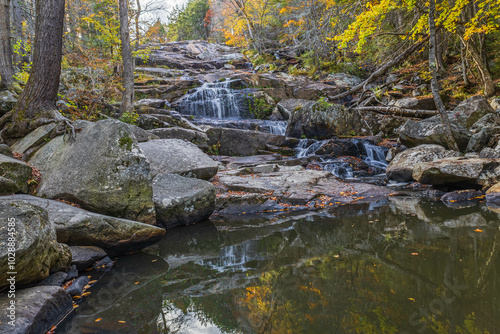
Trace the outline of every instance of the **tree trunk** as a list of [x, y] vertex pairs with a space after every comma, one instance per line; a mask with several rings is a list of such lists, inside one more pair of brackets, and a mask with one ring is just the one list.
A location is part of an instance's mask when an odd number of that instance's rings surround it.
[[436, 47], [436, 39], [435, 10], [435, 0], [429, 0], [429, 31], [430, 35], [429, 40], [429, 70], [432, 74], [431, 83], [431, 88], [436, 106], [441, 117], [442, 123], [444, 128], [445, 136], [449, 149], [456, 151], [460, 151], [453, 135], [450, 122], [443, 102], [439, 94], [439, 87], [437, 78]]
[[129, 112], [133, 110], [134, 89], [134, 64], [131, 51], [128, 15], [128, 0], [119, 0], [120, 24], [121, 47], [123, 64], [123, 82], [124, 90], [122, 94], [122, 102], [120, 111], [120, 115], [126, 112]]
[[140, 44], [140, 29], [139, 25], [141, 12], [142, 9], [141, 8], [140, 0], [136, 0], [137, 6], [137, 12], [135, 18], [135, 23], [136, 37], [135, 50], [138, 50], [138, 48]]
[[64, 18], [65, 0], [37, 0], [36, 5], [36, 18], [33, 63], [29, 78], [26, 86], [13, 110], [0, 119], [0, 128], [10, 121], [2, 131], [1, 137], [5, 139], [10, 138], [22, 137], [39, 126], [52, 122], [67, 121], [57, 110], [55, 103], [57, 96], [61, 69], [63, 24]]
[[22, 68], [22, 60], [23, 62], [22, 56], [25, 52], [24, 45], [25, 42], [23, 34], [22, 21], [23, 20], [21, 0], [11, 0], [12, 6], [11, 5], [12, 10], [11, 15], [12, 20], [13, 40], [13, 44], [20, 44], [20, 49], [13, 54], [13, 58], [14, 66], [19, 67], [17, 68]]
[[12, 50], [11, 46], [10, 25], [10, 0], [0, 0], [0, 78], [1, 76], [0, 85], [0, 90], [5, 89], [9, 89], [13, 83], [13, 74], [14, 74], [12, 62]]
[[468, 51], [475, 63], [480, 73], [484, 88], [484, 96], [491, 96], [495, 94], [495, 84], [493, 83], [493, 79], [480, 54], [477, 50], [471, 38], [466, 41], [460, 36], [461, 41], [467, 46]]
[[460, 46], [461, 64], [462, 76], [464, 83], [464, 84], [467, 88], [470, 84], [470, 82], [467, 75], [467, 68], [468, 68], [466, 56], [465, 51], [465, 46], [461, 40], [460, 42]]

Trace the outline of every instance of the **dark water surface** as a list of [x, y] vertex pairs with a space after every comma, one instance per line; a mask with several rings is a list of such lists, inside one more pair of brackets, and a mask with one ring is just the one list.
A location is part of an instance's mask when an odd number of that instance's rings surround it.
[[442, 204], [408, 197], [393, 197], [381, 202], [338, 206], [319, 212], [277, 213], [273, 216], [254, 215], [216, 216], [211, 222], [170, 230], [164, 240], [143, 252], [121, 257], [116, 261], [114, 269], [101, 278], [77, 309], [73, 318], [60, 325], [57, 333], [487, 333], [500, 333], [500, 234], [499, 213], [483, 205], [462, 209], [451, 209]]

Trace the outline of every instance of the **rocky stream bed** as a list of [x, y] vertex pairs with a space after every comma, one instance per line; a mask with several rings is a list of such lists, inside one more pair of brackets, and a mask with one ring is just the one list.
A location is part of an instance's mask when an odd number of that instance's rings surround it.
[[[495, 332], [500, 327], [495, 297], [498, 293], [498, 230], [500, 194], [500, 102], [475, 96], [449, 111], [454, 133], [462, 153], [446, 150], [441, 122], [437, 116], [421, 119], [371, 112], [354, 112], [348, 108], [355, 96], [340, 102], [327, 100], [363, 80], [340, 72], [317, 81], [277, 73], [253, 72], [244, 56], [231, 48], [198, 41], [162, 44], [136, 72], [137, 120], [135, 126], [111, 118], [94, 122], [76, 121], [77, 135], [52, 137], [53, 124], [44, 125], [17, 141], [0, 145], [0, 309], [8, 308], [9, 221], [15, 221], [16, 325], [10, 328], [8, 313], [0, 313], [1, 333], [164, 333], [168, 332], [253, 333], [279, 328], [303, 333], [340, 332], [420, 332], [440, 333], [440, 329]], [[434, 110], [428, 96], [393, 98], [388, 102], [395, 107]], [[16, 96], [0, 97], [2, 111], [12, 106]], [[418, 79], [397, 84], [423, 90]]]

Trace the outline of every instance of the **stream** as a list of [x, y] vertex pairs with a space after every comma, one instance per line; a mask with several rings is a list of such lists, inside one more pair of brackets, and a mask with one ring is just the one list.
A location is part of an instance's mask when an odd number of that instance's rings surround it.
[[[457, 209], [425, 199], [416, 192], [410, 195], [389, 197], [375, 202], [334, 205], [325, 209], [251, 214], [213, 215], [208, 222], [169, 230], [162, 241], [140, 252], [117, 258], [113, 268], [109, 273], [89, 272], [91, 279], [100, 278], [71, 317], [58, 326], [56, 333], [361, 333], [500, 333], [500, 323], [499, 226], [500, 209], [488, 207], [483, 203], [472, 207]], [[246, 116], [243, 91], [231, 89], [233, 82], [225, 81], [202, 86], [186, 96], [178, 111], [195, 117], [195, 123], [215, 126], [254, 127], [264, 132], [285, 134], [286, 122], [252, 120]], [[349, 181], [364, 176], [344, 157], [327, 157], [318, 153], [326, 141], [302, 139], [296, 149], [296, 158], [314, 158], [321, 168]], [[385, 178], [387, 149], [368, 140], [351, 139], [355, 158], [362, 160], [372, 171], [371, 178]]]
[[112, 271], [108, 273], [90, 289], [91, 293], [76, 311], [75, 317], [59, 327], [60, 333], [396, 333], [498, 333], [500, 326], [499, 298], [500, 294], [498, 228], [498, 213], [484, 206], [456, 210], [439, 203], [426, 201], [413, 197], [393, 197], [383, 202], [339, 206], [319, 212], [297, 212], [289, 214], [217, 216], [210, 222], [170, 230], [161, 242], [139, 253], [118, 258]]

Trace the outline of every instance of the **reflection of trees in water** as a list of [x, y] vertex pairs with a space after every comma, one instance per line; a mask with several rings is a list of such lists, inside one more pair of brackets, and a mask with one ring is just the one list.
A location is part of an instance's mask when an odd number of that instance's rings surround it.
[[[252, 246], [247, 249], [258, 249], [266, 260], [260, 262], [244, 275], [240, 272], [205, 273], [198, 271], [197, 276], [191, 277], [196, 285], [195, 290], [188, 284], [181, 287], [200, 296], [189, 300], [189, 312], [173, 312], [178, 318], [171, 327], [187, 326], [194, 316], [201, 324], [213, 324], [227, 332], [286, 333], [394, 333], [405, 332], [446, 333], [450, 332], [465, 333], [491, 331], [500, 328], [499, 312], [493, 296], [500, 295], [500, 286], [498, 277], [498, 216], [492, 212], [476, 209], [451, 210], [440, 204], [422, 204], [416, 201], [402, 203], [395, 199], [390, 206], [373, 210], [353, 210], [351, 215], [335, 214], [339, 219], [318, 217], [311, 221], [299, 221], [287, 232], [276, 232], [245, 241], [259, 243], [259, 247]], [[229, 284], [216, 287], [202, 282], [223, 279]], [[474, 232], [478, 224], [484, 233]], [[179, 310], [179, 299], [172, 299]]]

